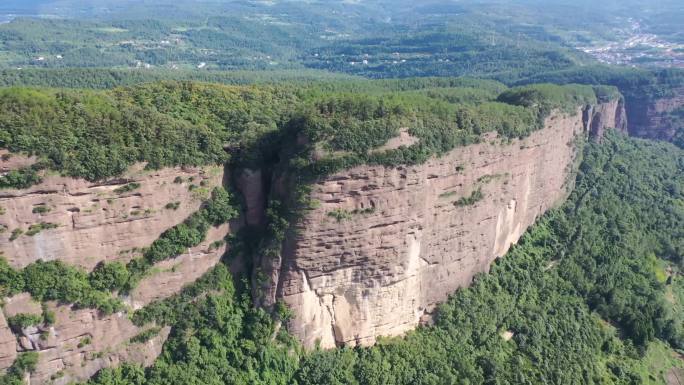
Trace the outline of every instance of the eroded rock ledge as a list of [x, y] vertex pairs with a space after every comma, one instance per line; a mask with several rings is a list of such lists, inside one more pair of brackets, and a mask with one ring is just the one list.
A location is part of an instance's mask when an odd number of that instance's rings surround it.
[[[106, 183], [91, 183], [81, 179], [47, 176], [42, 183], [25, 190], [3, 190], [0, 194], [0, 224], [5, 230], [0, 235], [0, 252], [14, 268], [22, 268], [38, 260], [60, 260], [68, 264], [79, 266], [90, 272], [99, 262], [120, 261], [124, 263], [137, 256], [166, 230], [176, 225], [198, 210], [212, 188], [223, 183], [225, 169], [221, 166], [198, 168], [170, 168], [154, 171], [144, 171], [142, 165], [136, 165], [119, 179]], [[117, 365], [125, 361], [151, 365], [160, 353], [170, 329], [165, 327], [145, 342], [135, 342], [134, 337], [155, 326], [137, 327], [124, 312], [104, 316], [95, 309], [75, 309], [68, 304], [46, 303], [46, 309], [55, 315], [53, 324], [12, 332], [7, 324], [7, 319], [18, 314], [42, 314], [41, 305], [33, 301], [27, 293], [4, 299], [0, 317], [0, 371], [11, 366], [19, 352], [38, 352], [37, 368], [27, 377], [31, 384], [64, 384], [86, 380], [103, 368]], [[200, 277], [219, 262], [227, 247], [221, 242], [231, 229], [229, 224], [210, 228], [204, 241], [178, 257], [157, 263], [149, 274], [124, 299], [131, 309], [137, 309], [153, 301], [171, 296]], [[57, 225], [29, 236], [25, 232], [12, 240], [12, 230], [19, 228], [25, 230], [40, 221]], [[32, 159], [15, 155], [0, 165], [8, 170], [30, 164]], [[121, 188], [133, 183], [138, 186], [129, 190]]]
[[492, 261], [504, 254], [539, 216], [565, 199], [571, 188], [574, 164], [578, 152], [577, 139], [589, 135], [600, 136], [606, 127], [627, 128], [623, 104], [617, 100], [577, 110], [573, 115], [554, 113], [545, 122], [545, 127], [522, 140], [503, 141], [494, 134], [485, 135], [479, 144], [454, 149], [443, 157], [434, 158], [422, 165], [403, 167], [361, 166], [331, 175], [313, 185], [311, 197], [319, 205], [307, 212], [284, 244], [281, 256], [261, 263], [261, 268], [271, 281], [266, 288], [267, 304], [283, 300], [295, 314], [288, 327], [307, 347], [320, 346], [326, 348], [342, 345], [370, 345], [379, 336], [400, 335], [429, 320], [434, 307], [456, 289], [468, 285], [476, 274], [487, 271]]

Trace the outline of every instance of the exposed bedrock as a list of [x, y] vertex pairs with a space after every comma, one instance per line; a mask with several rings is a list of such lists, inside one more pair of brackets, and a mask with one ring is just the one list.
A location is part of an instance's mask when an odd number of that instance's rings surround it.
[[[46, 307], [55, 314], [55, 322], [52, 326], [30, 327], [24, 328], [14, 337], [14, 344], [8, 340], [7, 344], [14, 347], [16, 352], [37, 352], [39, 359], [36, 369], [28, 377], [30, 384], [66, 384], [87, 379], [104, 367], [114, 366], [126, 361], [150, 365], [159, 354], [169, 331], [168, 327], [161, 329], [158, 334], [146, 341], [140, 342], [130, 340], [146, 329], [134, 326], [125, 313], [118, 313], [103, 317], [96, 310], [88, 309], [74, 310], [67, 306], [49, 302]], [[5, 300], [12, 306], [4, 306], [4, 316], [10, 317], [19, 313], [30, 314], [41, 314], [41, 306], [31, 300], [28, 295], [22, 294]]]
[[504, 141], [491, 134], [483, 136], [481, 143], [455, 149], [422, 165], [402, 167], [361, 166], [328, 176], [312, 186], [311, 198], [318, 203], [316, 208], [308, 211], [285, 242], [280, 256], [259, 265], [269, 280], [264, 290], [270, 304], [282, 299], [295, 314], [288, 327], [308, 348], [318, 343], [325, 348], [341, 345], [371, 345], [378, 336], [400, 335], [429, 319], [435, 306], [458, 288], [469, 285], [475, 274], [487, 271], [493, 260], [505, 254], [508, 249], [539, 216], [565, 199], [571, 188], [573, 167], [578, 151], [576, 139], [589, 134], [600, 135], [607, 126], [625, 130], [625, 113], [621, 103], [616, 101], [578, 110], [573, 115], [555, 113], [546, 120], [544, 128], [521, 140]]
[[[186, 219], [189, 215], [198, 210], [202, 202], [201, 191], [211, 191], [212, 187], [221, 184], [223, 172], [222, 167], [192, 168], [170, 168], [154, 171], [144, 171], [139, 165], [118, 180], [102, 184], [88, 182], [84, 180], [55, 176], [47, 176], [42, 183], [23, 190], [0, 190], [0, 205], [3, 209], [0, 222], [4, 229], [0, 236], [0, 251], [13, 267], [23, 267], [38, 260], [50, 261], [56, 259], [91, 270], [98, 262], [118, 260], [125, 262], [131, 259], [139, 249], [149, 246], [162, 232]], [[40, 223], [48, 223], [56, 226], [30, 235], [29, 228]], [[191, 190], [188, 186], [199, 185], [202, 180], [208, 188]], [[12, 237], [14, 230], [22, 230], [20, 235]], [[171, 209], [167, 204], [179, 203]], [[9, 160], [21, 158], [16, 156]]]
[[[5, 230], [0, 234], [0, 252], [14, 268], [21, 268], [38, 260], [58, 260], [90, 270], [101, 261], [127, 261], [137, 256], [166, 230], [180, 223], [198, 209], [213, 187], [221, 185], [224, 178], [224, 167], [184, 168], [170, 168], [146, 172], [139, 164], [118, 180], [101, 184], [56, 176], [47, 176], [42, 183], [25, 190], [4, 190], [0, 192], [0, 223]], [[86, 380], [100, 369], [127, 361], [150, 365], [159, 354], [169, 331], [166, 327], [146, 342], [132, 342], [132, 338], [151, 327], [136, 327], [125, 312], [105, 316], [92, 309], [75, 309], [67, 304], [47, 303], [47, 309], [55, 313], [55, 323], [50, 326], [32, 327], [13, 333], [7, 325], [7, 319], [18, 314], [42, 314], [41, 306], [24, 293], [4, 300], [0, 320], [0, 370], [9, 367], [20, 352], [34, 351], [38, 353], [37, 369], [29, 376], [31, 384], [63, 384]], [[230, 224], [209, 229], [204, 241], [178, 257], [157, 263], [151, 271], [124, 300], [134, 310], [154, 301], [173, 295], [200, 277], [219, 262], [226, 249], [225, 244], [219, 242], [232, 231]], [[0, 172], [28, 165], [34, 160], [15, 155], [0, 164]], [[31, 225], [42, 222], [57, 225], [32, 235], [26, 234]], [[22, 229], [23, 233], [11, 240], [13, 229]]]

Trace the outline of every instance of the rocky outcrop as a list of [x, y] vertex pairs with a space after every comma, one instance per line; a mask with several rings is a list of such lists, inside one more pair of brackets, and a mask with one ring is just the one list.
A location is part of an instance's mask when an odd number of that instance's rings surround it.
[[[13, 267], [23, 267], [38, 260], [58, 260], [90, 270], [101, 261], [121, 260], [125, 262], [133, 258], [140, 249], [148, 246], [165, 230], [181, 222], [198, 209], [213, 187], [221, 184], [224, 169], [220, 167], [194, 168], [170, 168], [154, 171], [145, 171], [139, 165], [118, 180], [102, 184], [56, 176], [47, 176], [42, 183], [25, 190], [0, 190], [0, 206], [3, 213], [0, 217], [0, 224], [4, 230], [0, 235], [0, 251]], [[29, 228], [41, 223], [55, 225], [30, 236]], [[172, 209], [166, 206], [177, 202], [178, 206]], [[21, 234], [13, 237], [13, 232], [20, 230]], [[191, 191], [190, 185], [198, 187]], [[125, 186], [131, 186], [127, 192]]]
[[[55, 322], [53, 326], [28, 329], [16, 337], [10, 333], [4, 345], [2, 324], [0, 322], [0, 368], [10, 366], [16, 354], [10, 355], [19, 346], [18, 351], [35, 351], [40, 355], [37, 367], [30, 377], [32, 384], [41, 384], [53, 380], [55, 384], [66, 384], [87, 379], [102, 368], [113, 366], [125, 361], [150, 365], [159, 354], [169, 332], [168, 328], [163, 329], [149, 341], [141, 343], [131, 343], [131, 339], [148, 328], [140, 328], [134, 325], [124, 312], [102, 317], [96, 310], [88, 309], [73, 310], [70, 306], [50, 303], [47, 310], [55, 312]], [[204, 242], [179, 257], [156, 264], [151, 274], [141, 281], [126, 300], [134, 308], [139, 308], [153, 301], [170, 296], [180, 291], [182, 287], [196, 280], [219, 262], [226, 249], [223, 239], [231, 230], [227, 224], [210, 230]], [[24, 293], [5, 300], [3, 311], [7, 317], [22, 313], [41, 314], [42, 310], [39, 304], [31, 300], [29, 295]]]
[[586, 128], [590, 135], [595, 138], [602, 138], [605, 128], [612, 128], [624, 133], [628, 133], [628, 123], [626, 111], [624, 105], [624, 99], [621, 98], [594, 106], [587, 106], [583, 111], [583, 120]]
[[7, 318], [10, 318], [20, 314], [42, 315], [42, 311], [41, 304], [33, 300], [29, 293], [21, 293], [12, 297], [4, 299], [3, 304], [2, 311]]
[[403, 167], [361, 166], [329, 176], [312, 186], [311, 198], [318, 204], [306, 213], [286, 240], [280, 257], [271, 259], [270, 268], [262, 262], [261, 267], [271, 281], [264, 291], [271, 301], [283, 300], [295, 314], [288, 327], [306, 346], [367, 345], [373, 343], [377, 336], [400, 335], [428, 319], [434, 307], [456, 289], [468, 285], [476, 274], [487, 271], [493, 260], [505, 254], [509, 248], [538, 217], [565, 198], [569, 190], [576, 153], [575, 138], [590, 132], [600, 136], [606, 126], [624, 128], [624, 111], [621, 104], [616, 101], [580, 110], [572, 115], [555, 114], [546, 120], [545, 127], [522, 140], [505, 141], [490, 134], [483, 137], [481, 143], [455, 149], [447, 154], [421, 165]]
[[149, 365], [160, 354], [163, 342], [167, 336], [169, 331], [166, 327], [148, 341], [134, 343], [130, 340], [144, 330], [133, 325], [126, 314], [120, 313], [102, 317], [96, 310], [89, 309], [73, 310], [69, 306], [49, 303], [46, 308], [55, 314], [55, 325], [25, 328], [17, 337], [18, 343], [17, 348], [18, 352], [33, 351], [39, 353], [39, 360], [35, 371], [30, 374], [30, 384], [52, 383], [57, 384], [65, 384], [87, 379], [102, 368], [118, 364], [124, 361], [131, 361]]
[[178, 257], [155, 264], [152, 273], [142, 280], [130, 294], [127, 301], [135, 310], [151, 302], [168, 297], [179, 292], [187, 284], [195, 281], [217, 264], [226, 251], [226, 244], [224, 240], [227, 234], [234, 232], [228, 223], [221, 226], [210, 228], [204, 241], [199, 245], [188, 250], [188, 252]]
[[[148, 328], [140, 328], [134, 325], [124, 312], [106, 316], [93, 309], [76, 310], [67, 305], [48, 304], [48, 311], [53, 311], [56, 315], [54, 325], [27, 329], [15, 336], [6, 325], [4, 316], [9, 317], [19, 314], [42, 314], [42, 308], [26, 292], [4, 300], [3, 312], [0, 316], [0, 370], [9, 367], [16, 357], [17, 351], [35, 351], [40, 355], [37, 367], [30, 377], [32, 384], [41, 384], [53, 380], [56, 385], [86, 380], [102, 368], [113, 366], [125, 361], [150, 365], [159, 354], [169, 332], [168, 328], [162, 329], [158, 335], [143, 343], [131, 343], [131, 339]], [[230, 226], [226, 224], [209, 230], [205, 241], [179, 257], [156, 264], [150, 275], [143, 279], [126, 299], [131, 308], [139, 308], [153, 301], [167, 297], [180, 291], [182, 287], [196, 280], [219, 262], [226, 249], [223, 239], [230, 231]]]
[[682, 120], [672, 119], [671, 115], [674, 111], [684, 109], [684, 87], [679, 87], [671, 91], [672, 96], [653, 99], [633, 95], [627, 99], [628, 106], [629, 134], [636, 137], [671, 141], [678, 129], [682, 129]]
[[242, 196], [245, 201], [245, 206], [247, 209], [245, 215], [245, 221], [248, 226], [259, 226], [263, 224], [265, 211], [266, 200], [264, 188], [262, 171], [260, 170], [243, 169], [237, 178], [236, 185]]
[[[101, 184], [48, 175], [42, 183], [25, 190], [0, 190], [1, 222], [6, 230], [0, 236], [0, 253], [17, 269], [36, 261], [57, 259], [90, 270], [100, 261], [119, 260], [125, 262], [141, 253], [142, 248], [149, 246], [162, 232], [179, 223], [196, 211], [214, 186], [222, 185], [223, 167], [188, 168], [171, 168], [146, 172], [139, 164], [118, 180]], [[38, 353], [38, 365], [29, 378], [31, 384], [63, 384], [86, 380], [100, 369], [128, 361], [149, 365], [160, 353], [170, 329], [165, 328], [148, 341], [132, 343], [131, 339], [147, 329], [135, 326], [125, 312], [105, 316], [93, 309], [75, 309], [66, 304], [47, 303], [47, 310], [55, 313], [55, 324], [28, 328], [14, 335], [7, 325], [6, 318], [19, 314], [42, 314], [43, 308], [26, 293], [4, 299], [0, 320], [0, 370], [9, 367], [19, 352], [34, 351]], [[177, 293], [186, 285], [193, 282], [218, 263], [226, 250], [225, 238], [240, 222], [209, 228], [205, 241], [176, 258], [157, 263], [146, 276], [124, 300], [132, 310]], [[13, 228], [27, 230], [32, 223], [55, 223], [57, 228], [49, 228], [32, 235], [23, 234], [10, 241]], [[4, 163], [6, 170], [30, 164], [32, 160], [13, 155]]]
[[17, 355], [17, 342], [16, 338], [8, 326], [7, 321], [3, 313], [0, 311], [0, 375], [6, 369], [10, 367], [14, 361]]
[[35, 157], [23, 156], [10, 153], [7, 149], [0, 149], [0, 174], [8, 172], [12, 170], [16, 170], [24, 168], [33, 165], [37, 160]]

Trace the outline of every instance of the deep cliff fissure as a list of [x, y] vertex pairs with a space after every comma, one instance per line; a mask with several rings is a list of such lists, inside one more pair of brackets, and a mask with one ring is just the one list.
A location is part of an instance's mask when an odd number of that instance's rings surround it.
[[[538, 217], [564, 200], [571, 189], [579, 142], [585, 137], [600, 139], [607, 127], [625, 132], [627, 121], [622, 98], [580, 108], [573, 113], [554, 112], [545, 120], [543, 128], [522, 139], [507, 140], [492, 133], [482, 135], [479, 143], [456, 148], [423, 164], [390, 167], [362, 165], [319, 178], [307, 185], [307, 198], [314, 204], [300, 212], [287, 230], [276, 255], [254, 255], [256, 303], [271, 309], [279, 301], [293, 310], [288, 329], [308, 347], [318, 345], [325, 348], [343, 345], [370, 345], [379, 336], [401, 335], [421, 323], [429, 322], [434, 307], [459, 287], [467, 286], [476, 274], [487, 271], [493, 260], [504, 255], [508, 249]], [[285, 180], [294, 176], [274, 171], [272, 175], [263, 175], [261, 170], [243, 170], [246, 176], [258, 174], [260, 178], [242, 178], [238, 186], [245, 197], [246, 211], [252, 219], [265, 217], [255, 207], [264, 210], [270, 200], [287, 201], [294, 192], [287, 190]], [[245, 193], [260, 189], [259, 195]]]

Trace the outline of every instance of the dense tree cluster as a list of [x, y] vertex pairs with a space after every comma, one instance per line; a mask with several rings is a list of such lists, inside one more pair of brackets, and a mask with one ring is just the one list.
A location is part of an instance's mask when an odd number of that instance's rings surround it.
[[[134, 162], [146, 162], [150, 168], [178, 165], [222, 164], [229, 158], [223, 146], [274, 129], [280, 116], [292, 97], [282, 90], [268, 89], [223, 87], [186, 83], [159, 83], [128, 89], [119, 89], [109, 92], [67, 91], [11, 88], [0, 90], [0, 147], [41, 157], [47, 166], [69, 176], [98, 180], [119, 175]], [[38, 179], [27, 172], [5, 175], [0, 181], [4, 185], [23, 186]]]
[[0, 259], [0, 285], [3, 295], [7, 296], [22, 292], [27, 292], [38, 301], [47, 301], [52, 300], [64, 303], [74, 304], [78, 307], [89, 307], [96, 308], [108, 314], [120, 310], [123, 306], [120, 301], [107, 292], [98, 290], [92, 286], [87, 273], [80, 269], [65, 264], [60, 261], [38, 261], [29, 265], [20, 271], [13, 270], [2, 257]]
[[[505, 87], [497, 82], [466, 79], [428, 79], [401, 84], [395, 81], [356, 83], [329, 82], [301, 87], [291, 85], [265, 86], [224, 86], [185, 82], [162, 82], [104, 91], [11, 88], [0, 90], [0, 148], [36, 156], [42, 160], [40, 168], [49, 167], [67, 175], [93, 181], [118, 176], [134, 162], [146, 162], [148, 168], [182, 165], [220, 164], [229, 161], [230, 153], [239, 154], [242, 160], [260, 161], [278, 135], [304, 134], [313, 142], [330, 151], [350, 152], [350, 156], [326, 160], [339, 165], [365, 163], [420, 163], [430, 156], [476, 140], [482, 132], [497, 131], [505, 137], [521, 137], [541, 126], [542, 119], [554, 108], [592, 103], [596, 101], [595, 91], [589, 86], [562, 86], [540, 85], [508, 90], [498, 94]], [[40, 180], [35, 167], [8, 173], [0, 178], [0, 187], [24, 188]], [[398, 134], [403, 127], [420, 140], [417, 145], [383, 153], [370, 152]], [[543, 108], [537, 108], [533, 101], [543, 102]], [[320, 166], [330, 170], [329, 164]]]

